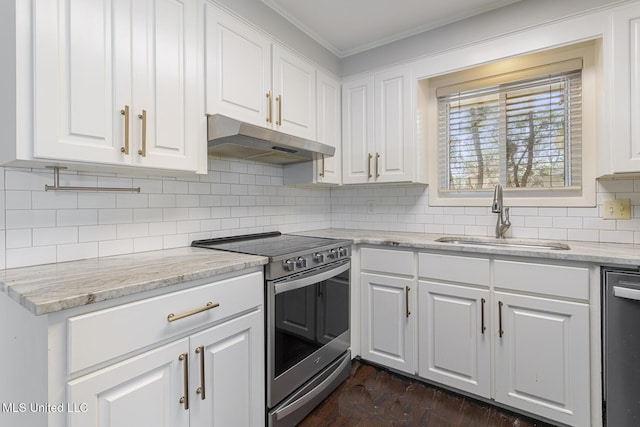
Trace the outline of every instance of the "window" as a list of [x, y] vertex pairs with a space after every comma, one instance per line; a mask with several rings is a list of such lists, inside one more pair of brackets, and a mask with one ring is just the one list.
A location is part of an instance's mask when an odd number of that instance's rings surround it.
[[429, 204], [436, 206], [487, 206], [496, 184], [502, 184], [506, 203], [511, 206], [594, 206], [596, 199], [596, 143], [598, 136], [598, 77], [602, 67], [600, 40], [594, 40], [535, 53], [518, 56], [432, 77], [419, 81], [417, 120], [419, 138], [424, 138], [429, 147]]
[[571, 188], [580, 186], [581, 144], [581, 70], [566, 72], [478, 89], [469, 90], [438, 96], [439, 124], [439, 150], [442, 154], [441, 160], [439, 186], [441, 190], [464, 191], [493, 188], [498, 182], [506, 188]]

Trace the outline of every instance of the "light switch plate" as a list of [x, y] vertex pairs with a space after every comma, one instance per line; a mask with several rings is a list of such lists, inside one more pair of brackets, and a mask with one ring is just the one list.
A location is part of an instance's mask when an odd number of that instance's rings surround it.
[[604, 201], [602, 209], [602, 219], [631, 219], [631, 208], [630, 199], [617, 199], [615, 200], [608, 200]]

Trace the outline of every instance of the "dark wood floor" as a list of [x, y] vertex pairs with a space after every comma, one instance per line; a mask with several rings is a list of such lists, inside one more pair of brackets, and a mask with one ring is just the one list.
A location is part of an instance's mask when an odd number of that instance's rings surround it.
[[302, 427], [416, 427], [421, 426], [436, 427], [473, 427], [516, 426], [521, 427], [550, 426], [544, 423], [501, 410], [492, 406], [380, 369], [359, 361], [353, 361], [351, 376], [333, 393], [297, 426]]

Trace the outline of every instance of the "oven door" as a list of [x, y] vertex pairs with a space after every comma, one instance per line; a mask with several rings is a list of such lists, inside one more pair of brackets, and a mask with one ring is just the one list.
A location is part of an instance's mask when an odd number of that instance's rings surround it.
[[350, 343], [349, 321], [350, 317], [350, 259], [345, 259], [315, 269], [274, 281], [267, 281], [267, 406], [272, 408], [286, 397], [312, 378], [348, 350]]

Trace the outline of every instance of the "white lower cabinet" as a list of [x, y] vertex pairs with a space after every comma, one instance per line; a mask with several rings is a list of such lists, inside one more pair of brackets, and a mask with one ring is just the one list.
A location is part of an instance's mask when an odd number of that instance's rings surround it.
[[575, 426], [590, 425], [590, 403], [589, 268], [532, 262], [423, 253], [418, 256], [419, 285], [418, 298], [418, 374], [423, 378], [564, 424]]
[[590, 424], [589, 401], [590, 397], [589, 364], [589, 309], [587, 304], [501, 292], [495, 292], [495, 306], [498, 312], [498, 328], [494, 336], [495, 378], [495, 401], [570, 425], [585, 426]]
[[0, 387], [0, 400], [8, 398], [4, 389], [11, 390], [16, 402], [55, 403], [55, 410], [30, 414], [0, 412], [0, 425], [19, 425], [27, 427], [121, 427], [157, 426], [172, 427], [225, 427], [232, 426], [263, 427], [265, 423], [264, 283], [261, 267], [239, 273], [235, 272], [178, 285], [171, 292], [151, 291], [147, 294], [122, 297], [119, 302], [106, 301], [36, 317], [0, 293], [0, 313], [11, 315], [12, 322], [0, 331], [0, 339], [13, 342], [5, 353], [14, 370], [21, 373], [6, 379], [7, 387]]
[[415, 374], [415, 315], [412, 311], [415, 289], [415, 280], [413, 270], [413, 252], [366, 248], [361, 250], [362, 262], [362, 270], [379, 271], [375, 273], [365, 272], [360, 274], [362, 298], [361, 306], [362, 326], [361, 356], [364, 359], [387, 366], [400, 371]]
[[[69, 427], [89, 427], [188, 426], [258, 426], [264, 422], [263, 349], [262, 311], [256, 311], [204, 331], [153, 350], [69, 382], [69, 402], [74, 402], [81, 410], [70, 412]], [[78, 402], [87, 403], [86, 407], [80, 407]]]
[[484, 397], [490, 397], [491, 381], [490, 360], [491, 356], [490, 319], [488, 314], [489, 290], [444, 284], [420, 280], [418, 293], [419, 335], [419, 375], [424, 378]]
[[188, 353], [189, 347], [187, 338], [174, 343], [158, 348], [68, 383], [69, 401], [83, 410], [69, 414], [69, 427], [134, 427], [147, 425], [185, 427], [189, 426], [189, 413], [183, 410], [179, 401], [183, 395], [182, 387], [184, 374], [183, 365], [188, 362], [179, 360], [179, 356]]

